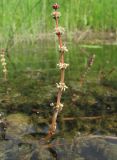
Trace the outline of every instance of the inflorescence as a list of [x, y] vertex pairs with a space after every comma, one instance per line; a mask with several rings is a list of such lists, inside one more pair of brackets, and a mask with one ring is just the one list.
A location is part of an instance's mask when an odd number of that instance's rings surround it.
[[59, 51], [60, 55], [59, 64], [58, 62], [57, 66], [60, 70], [61, 74], [60, 81], [59, 83], [56, 83], [56, 85], [58, 89], [57, 100], [56, 104], [53, 103], [50, 105], [54, 107], [54, 113], [53, 115], [51, 127], [49, 131], [49, 135], [51, 135], [55, 134], [56, 128], [56, 122], [58, 113], [62, 110], [63, 106], [63, 104], [61, 102], [61, 98], [63, 91], [64, 91], [68, 88], [65, 83], [64, 80], [64, 74], [66, 68], [70, 65], [64, 62], [64, 56], [65, 52], [68, 52], [68, 50], [66, 46], [62, 43], [62, 38], [60, 37], [64, 34], [65, 30], [64, 28], [58, 25], [58, 21], [61, 15], [61, 13], [56, 10], [60, 7], [57, 3], [52, 6], [54, 10], [53, 14], [52, 12], [52, 17], [53, 17], [56, 23], [55, 32], [53, 32], [57, 35], [59, 44]]
[[8, 79], [7, 78], [7, 65], [5, 56], [5, 52], [3, 48], [1, 51], [0, 57], [1, 59], [0, 58], [3, 69], [2, 72], [3, 70], [4, 80]]

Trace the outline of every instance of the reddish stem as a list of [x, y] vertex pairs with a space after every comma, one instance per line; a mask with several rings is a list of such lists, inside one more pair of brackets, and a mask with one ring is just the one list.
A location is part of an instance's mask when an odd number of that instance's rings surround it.
[[58, 35], [58, 39], [60, 47], [61, 49], [62, 45], [62, 42], [61, 35]]
[[[59, 108], [55, 108], [53, 115], [52, 120], [51, 126], [48, 134], [46, 138], [46, 139], [50, 138], [53, 134], [55, 134], [56, 129], [56, 125], [57, 117], [59, 112]], [[57, 96], [57, 100], [56, 105], [59, 106], [61, 102], [62, 90], [60, 89], [59, 88]], [[61, 69], [60, 79], [60, 83], [64, 83], [65, 71], [64, 67], [63, 69]], [[61, 37], [61, 34], [56, 35], [58, 36], [58, 40], [60, 48], [62, 48], [63, 45]], [[64, 63], [64, 52], [61, 52], [60, 54], [60, 58], [59, 62], [62, 63]], [[56, 30], [58, 27], [58, 18], [57, 17], [55, 18], [56, 22]]]
[[56, 28], [58, 28], [58, 18], [56, 16]]

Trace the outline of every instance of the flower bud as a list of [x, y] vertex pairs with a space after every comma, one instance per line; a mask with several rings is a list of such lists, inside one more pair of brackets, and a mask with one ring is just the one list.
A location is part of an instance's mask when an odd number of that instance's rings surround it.
[[55, 9], [56, 10], [60, 7], [57, 3], [52, 6], [54, 10]]

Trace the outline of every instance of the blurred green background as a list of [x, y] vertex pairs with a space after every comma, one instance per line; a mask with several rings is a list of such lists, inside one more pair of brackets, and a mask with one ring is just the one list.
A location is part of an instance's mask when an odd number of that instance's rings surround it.
[[[20, 34], [29, 34], [27, 33], [35, 34], [45, 32], [51, 32], [52, 28], [53, 28], [53, 22], [51, 16], [51, 14], [53, 10], [51, 6], [52, 6], [52, 4], [56, 2], [56, 1], [52, 0], [0, 0], [0, 36], [6, 37], [9, 36], [9, 30], [15, 33]], [[65, 27], [67, 31], [73, 31], [77, 29], [81, 29], [82, 30], [88, 27], [92, 28], [92, 29], [97, 31], [100, 30], [116, 30], [117, 26], [117, 0], [66, 0], [68, 1], [62, 0], [58, 0], [57, 2], [60, 4], [60, 11], [62, 15], [60, 19], [60, 24]]]

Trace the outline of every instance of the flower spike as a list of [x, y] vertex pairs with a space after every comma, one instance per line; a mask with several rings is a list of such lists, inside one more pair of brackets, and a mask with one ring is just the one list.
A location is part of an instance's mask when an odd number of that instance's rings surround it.
[[4, 80], [8, 79], [7, 78], [7, 66], [5, 54], [5, 50], [3, 49], [1, 50], [0, 59], [3, 69], [2, 72], [3, 70]]
[[[57, 3], [52, 6], [54, 10], [55, 10], [52, 14], [52, 15], [56, 22], [55, 34], [57, 35], [59, 44], [59, 48], [60, 56], [59, 63], [57, 65], [59, 68], [61, 73], [60, 82], [58, 83], [56, 83], [58, 90], [57, 99], [56, 104], [54, 108], [54, 111], [52, 119], [52, 123], [49, 131], [48, 134], [47, 138], [50, 138], [54, 133], [55, 135], [56, 128], [56, 124], [58, 113], [62, 110], [63, 106], [62, 102], [61, 104], [61, 100], [62, 92], [64, 91], [68, 88], [64, 82], [65, 74], [64, 75], [65, 69], [70, 65], [66, 63], [64, 63], [64, 53], [67, 52], [68, 52], [68, 50], [66, 46], [64, 45], [63, 44], [61, 36], [64, 34], [65, 30], [64, 28], [59, 26], [58, 23], [60, 15], [61, 16], [60, 12], [57, 12], [56, 10], [60, 7]], [[53, 106], [53, 105], [54, 104], [50, 105]]]

